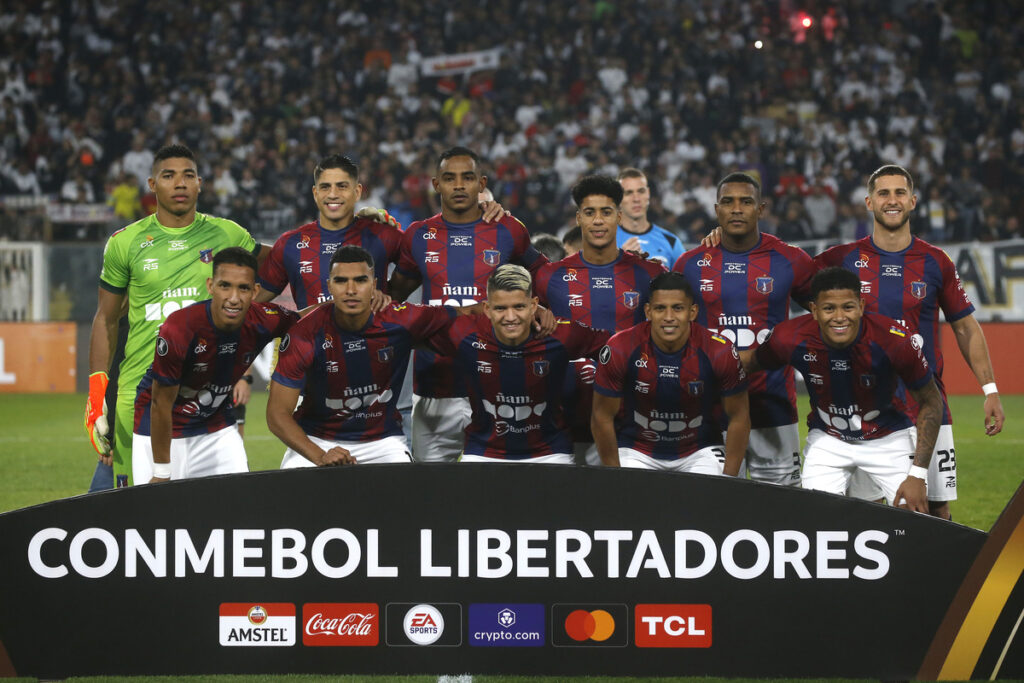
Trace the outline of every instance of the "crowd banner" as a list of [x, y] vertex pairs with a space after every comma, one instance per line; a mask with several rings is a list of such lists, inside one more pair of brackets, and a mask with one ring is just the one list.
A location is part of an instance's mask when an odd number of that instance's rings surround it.
[[450, 54], [424, 58], [421, 62], [421, 71], [424, 77], [432, 77], [465, 74], [480, 70], [491, 69], [497, 69], [499, 65], [501, 52], [501, 48], [494, 48], [489, 50]]
[[[267, 472], [148, 485], [77, 497], [0, 515], [0, 673], [48, 678], [88, 675], [272, 673], [755, 676], [913, 678], [988, 534], [925, 516], [843, 497], [724, 478], [642, 471], [497, 464], [414, 465], [410, 464]], [[1023, 676], [1019, 644], [1003, 661], [1002, 677]]]

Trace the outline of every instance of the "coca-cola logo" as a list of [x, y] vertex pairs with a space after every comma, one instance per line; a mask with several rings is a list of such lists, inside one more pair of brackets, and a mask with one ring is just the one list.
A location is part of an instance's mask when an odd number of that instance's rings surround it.
[[376, 646], [379, 642], [379, 606], [374, 603], [308, 603], [303, 606], [303, 644], [307, 646]]

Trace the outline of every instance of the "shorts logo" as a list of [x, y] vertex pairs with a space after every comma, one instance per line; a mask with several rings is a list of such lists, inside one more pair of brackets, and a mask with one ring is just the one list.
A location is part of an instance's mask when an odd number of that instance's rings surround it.
[[692, 381], [688, 383], [688, 391], [690, 395], [694, 396], [698, 396], [703, 394], [704, 388], [704, 381]]
[[635, 291], [627, 291], [623, 293], [623, 305], [627, 308], [632, 310], [637, 308], [639, 301], [639, 293]]
[[304, 646], [375, 646], [379, 644], [380, 634], [380, 621], [379, 608], [376, 603], [308, 603], [303, 605], [303, 620], [304, 624], [302, 640]]
[[600, 605], [566, 604], [554, 604], [552, 608], [552, 645], [559, 647], [625, 647], [628, 643], [628, 619], [626, 606], [617, 604]]
[[759, 293], [766, 294], [771, 294], [773, 291], [773, 277], [758, 277], [756, 280], [756, 289]]
[[545, 612], [543, 604], [470, 604], [469, 609], [469, 645], [480, 647], [540, 647], [545, 645]]
[[499, 265], [501, 255], [499, 250], [488, 250], [490, 249], [482, 251], [482, 259], [487, 265], [494, 266]]
[[927, 283], [919, 281], [915, 281], [911, 283], [911, 295], [918, 299], [922, 299], [926, 296], [927, 288]]
[[712, 609], [710, 605], [660, 604], [637, 604], [634, 609], [635, 619], [635, 643], [637, 647], [682, 648], [709, 648], [712, 644]]
[[156, 351], [159, 356], [165, 356], [168, 352], [169, 348], [168, 343], [163, 337], [158, 337], [156, 345]]
[[392, 360], [393, 354], [393, 346], [389, 346], [378, 349], [377, 354], [378, 360], [382, 363], [386, 363]]
[[263, 647], [286, 646], [294, 646], [296, 639], [296, 610], [294, 605], [289, 603], [221, 603], [219, 609], [219, 642], [221, 646]]
[[535, 376], [542, 377], [546, 376], [548, 374], [549, 366], [549, 361], [545, 360], [540, 361], [534, 361], [532, 365], [532, 369]]
[[199, 252], [199, 260], [204, 263], [212, 263], [213, 257], [212, 248], [210, 249], [201, 249]]
[[461, 645], [462, 631], [462, 620], [461, 605], [454, 603], [417, 604], [413, 603], [392, 603], [385, 606], [386, 642], [388, 646], [425, 646], [448, 647]]

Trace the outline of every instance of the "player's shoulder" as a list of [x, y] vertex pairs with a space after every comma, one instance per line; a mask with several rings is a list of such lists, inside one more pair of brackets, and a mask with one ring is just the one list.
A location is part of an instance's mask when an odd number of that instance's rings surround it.
[[941, 263], [952, 263], [952, 261], [946, 252], [940, 247], [932, 244], [918, 237], [914, 237], [908, 251], [913, 252], [920, 253], [935, 259]]
[[620, 255], [617, 264], [620, 267], [639, 267], [648, 273], [653, 276], [665, 272], [667, 267], [658, 262], [643, 258], [638, 254], [620, 249]]
[[423, 233], [437, 230], [443, 228], [444, 224], [441, 214], [437, 214], [428, 218], [411, 222], [405, 230], [405, 234], [409, 235], [417, 233]]
[[297, 239], [301, 241], [302, 238], [315, 234], [319, 229], [318, 223], [315, 220], [282, 233], [275, 242], [275, 245], [283, 245]]
[[897, 343], [910, 339], [912, 335], [911, 331], [900, 321], [875, 312], [865, 312], [861, 322], [865, 327], [866, 336], [875, 341], [886, 343]]
[[377, 236], [386, 237], [401, 237], [402, 231], [389, 223], [385, 223], [379, 222], [367, 217], [357, 217], [351, 227], [357, 231], [365, 231]]
[[211, 226], [223, 230], [248, 232], [245, 228], [235, 221], [231, 219], [202, 213], [197, 213], [197, 224], [205, 226]]
[[808, 339], [816, 339], [820, 337], [818, 323], [811, 314], [806, 313], [778, 323], [770, 330], [768, 336], [761, 344], [766, 344], [770, 338], [777, 343], [796, 345]]
[[654, 232], [661, 235], [664, 240], [670, 247], [674, 249], [682, 247], [682, 240], [673, 231], [656, 224], [652, 224], [652, 228]]
[[507, 229], [513, 232], [526, 232], [528, 235], [528, 229], [522, 221], [510, 214], [507, 214], [497, 221], [497, 225], [503, 226]]
[[[126, 249], [132, 246], [137, 246], [141, 247], [146, 241], [151, 242], [154, 237], [150, 234], [160, 226], [156, 222], [155, 213], [127, 225], [111, 234], [108, 240], [108, 246], [114, 246], [121, 249]], [[144, 238], [139, 240], [140, 236]]]
[[724, 351], [728, 352], [733, 346], [732, 342], [726, 337], [710, 330], [699, 323], [693, 322], [690, 327], [690, 338], [693, 345], [703, 349], [711, 354], [715, 354]]
[[646, 343], [650, 338], [650, 322], [645, 320], [633, 326], [617, 332], [611, 336], [607, 344], [612, 349], [616, 352], [629, 354], [636, 348]]
[[816, 256], [814, 260], [830, 265], [835, 265], [840, 263], [844, 260], [846, 256], [852, 252], [859, 252], [878, 253], [869, 237], [866, 237], [856, 241], [835, 245], [825, 250]]
[[776, 252], [786, 257], [790, 262], [795, 261], [811, 261], [812, 257], [802, 248], [784, 241], [773, 235], [766, 233], [761, 233], [761, 240], [756, 250], [761, 251]]
[[210, 326], [209, 309], [210, 300], [204, 300], [184, 307], [169, 314], [163, 323], [163, 327], [169, 331], [174, 330], [180, 332]]
[[330, 319], [334, 306], [334, 301], [328, 301], [320, 304], [311, 311], [305, 314], [291, 329], [291, 334], [295, 335], [310, 334], [316, 330], [322, 328]]

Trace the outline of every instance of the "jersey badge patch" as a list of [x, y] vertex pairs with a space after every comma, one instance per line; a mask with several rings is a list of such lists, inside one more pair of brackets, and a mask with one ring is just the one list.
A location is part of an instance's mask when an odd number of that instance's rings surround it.
[[623, 293], [623, 303], [626, 308], [633, 310], [637, 308], [639, 301], [639, 293], [635, 291], [627, 291]]
[[213, 257], [212, 248], [210, 249], [201, 249], [199, 252], [199, 260], [204, 263], [212, 263]]
[[766, 294], [771, 294], [773, 291], [773, 277], [758, 277], [756, 280], [756, 289], [759, 293]]
[[487, 249], [482, 252], [482, 258], [487, 265], [496, 266], [500, 263], [500, 251]]
[[392, 360], [393, 354], [393, 346], [389, 346], [378, 349], [377, 354], [378, 360], [382, 363], [386, 363]]
[[911, 282], [911, 292], [912, 296], [918, 299], [922, 299], [925, 297], [927, 290], [927, 283], [920, 281]]
[[548, 374], [549, 366], [549, 361], [545, 360], [535, 361], [532, 363], [533, 374], [539, 377], [543, 377]]
[[690, 395], [694, 396], [698, 396], [703, 394], [704, 388], [704, 381], [692, 381], [688, 383], [688, 390]]

